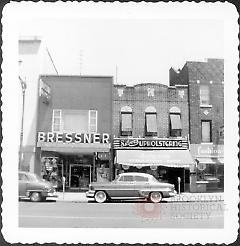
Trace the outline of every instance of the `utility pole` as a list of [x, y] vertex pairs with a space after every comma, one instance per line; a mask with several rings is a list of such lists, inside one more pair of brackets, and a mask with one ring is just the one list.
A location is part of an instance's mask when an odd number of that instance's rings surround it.
[[19, 169], [20, 171], [22, 167], [23, 151], [23, 129], [24, 117], [25, 101], [25, 93], [27, 86], [25, 81], [19, 76], [19, 80], [21, 84], [22, 94], [22, 109], [21, 124], [20, 141], [19, 158]]
[[82, 70], [83, 56], [83, 52], [84, 51], [80, 50], [80, 77], [82, 74]]
[[115, 82], [117, 85], [118, 81], [118, 66], [116, 65], [115, 78]]

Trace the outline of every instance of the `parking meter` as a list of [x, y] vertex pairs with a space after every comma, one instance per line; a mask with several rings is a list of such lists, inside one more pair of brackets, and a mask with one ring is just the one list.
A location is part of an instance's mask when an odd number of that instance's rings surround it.
[[65, 187], [65, 183], [66, 179], [64, 175], [62, 178], [62, 184], [63, 188], [62, 186], [63, 190], [63, 196], [64, 198]]
[[182, 178], [178, 177], [178, 192], [180, 195], [180, 187], [181, 179]]

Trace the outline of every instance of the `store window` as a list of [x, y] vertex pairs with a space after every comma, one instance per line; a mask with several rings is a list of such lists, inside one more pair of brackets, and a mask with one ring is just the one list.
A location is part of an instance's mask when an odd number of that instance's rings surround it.
[[157, 116], [156, 109], [154, 107], [150, 106], [146, 108], [145, 113], [145, 135], [148, 136], [157, 136]]
[[201, 122], [201, 133], [202, 137], [201, 135], [202, 141], [203, 143], [207, 143], [212, 142], [212, 124], [210, 120], [204, 120], [202, 121]]
[[128, 106], [126, 106], [121, 108], [121, 120], [120, 122], [121, 136], [132, 136], [132, 108]]
[[97, 132], [97, 111], [95, 110], [62, 110], [56, 109], [58, 110], [53, 110], [52, 129], [53, 132], [79, 132], [83, 133], [92, 132]]
[[200, 85], [200, 105], [208, 105], [210, 104], [209, 99], [209, 86], [207, 85]]
[[182, 133], [182, 129], [181, 116], [181, 112], [179, 108], [177, 107], [172, 107], [170, 110], [169, 114], [170, 118], [170, 128], [169, 126], [170, 132], [170, 137], [181, 137]]

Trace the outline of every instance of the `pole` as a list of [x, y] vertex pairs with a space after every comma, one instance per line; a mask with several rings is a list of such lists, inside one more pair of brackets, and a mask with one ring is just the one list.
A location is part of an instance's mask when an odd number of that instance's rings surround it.
[[22, 166], [23, 150], [23, 127], [24, 117], [25, 101], [25, 89], [22, 89], [22, 108], [23, 106], [22, 110], [21, 123], [20, 141], [19, 157], [19, 170], [21, 170]]
[[178, 178], [178, 193], [180, 196], [180, 191], [181, 193], [180, 188], [181, 178], [179, 176]]

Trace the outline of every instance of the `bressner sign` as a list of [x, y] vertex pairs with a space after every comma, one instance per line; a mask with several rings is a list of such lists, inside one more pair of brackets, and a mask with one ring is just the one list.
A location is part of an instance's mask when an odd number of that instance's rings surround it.
[[42, 132], [38, 132], [38, 143], [42, 142], [49, 143], [74, 143], [91, 144], [89, 143], [98, 144], [100, 143], [105, 144], [109, 144], [110, 142], [110, 137], [108, 133], [62, 133], [46, 132], [48, 133]]
[[133, 139], [123, 138], [115, 138], [114, 141], [114, 148], [117, 149], [128, 149], [139, 148], [143, 148], [166, 149], [188, 149], [188, 143], [187, 139], [141, 139], [137, 138]]

